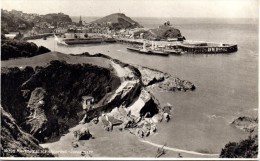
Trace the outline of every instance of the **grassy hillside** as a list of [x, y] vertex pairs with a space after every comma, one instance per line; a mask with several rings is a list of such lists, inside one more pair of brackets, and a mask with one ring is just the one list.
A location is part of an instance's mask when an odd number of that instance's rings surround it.
[[136, 22], [129, 17], [128, 18], [125, 14], [121, 13], [114, 13], [99, 19], [92, 22], [90, 23], [95, 24], [95, 23], [100, 24], [102, 25], [103, 24], [105, 25], [110, 24], [113, 29], [131, 28], [142, 27], [138, 22]]

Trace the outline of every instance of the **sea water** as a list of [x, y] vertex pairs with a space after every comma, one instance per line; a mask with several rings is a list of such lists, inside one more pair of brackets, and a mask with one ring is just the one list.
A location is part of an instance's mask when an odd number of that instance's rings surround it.
[[[159, 144], [163, 144], [167, 143], [167, 146], [188, 150], [207, 153], [220, 153], [221, 148], [230, 141], [238, 141], [247, 137], [249, 134], [230, 126], [230, 122], [240, 116], [252, 116], [256, 117], [258, 112], [258, 20], [242, 19], [192, 19], [172, 18], [170, 20], [172, 25], [179, 29], [184, 36], [189, 40], [199, 40], [212, 42], [233, 43], [238, 45], [238, 51], [234, 53], [210, 55], [202, 54], [185, 54], [181, 56], [170, 55], [169, 57], [149, 56], [127, 51], [126, 45], [118, 44], [94, 45], [78, 45], [69, 47], [61, 46], [57, 46], [52, 37], [47, 40], [32, 40], [38, 45], [42, 45], [52, 50], [59, 51], [68, 54], [72, 53], [77, 54], [84, 52], [95, 53], [102, 53], [127, 63], [136, 64], [157, 69], [183, 79], [188, 80], [194, 83], [196, 87], [196, 91], [182, 92], [153, 92], [162, 104], [168, 102], [173, 105], [172, 120], [168, 123], [161, 123], [159, 126], [158, 134], [148, 138], [149, 141]], [[150, 18], [135, 18], [135, 20], [145, 27], [156, 27], [168, 19]]]

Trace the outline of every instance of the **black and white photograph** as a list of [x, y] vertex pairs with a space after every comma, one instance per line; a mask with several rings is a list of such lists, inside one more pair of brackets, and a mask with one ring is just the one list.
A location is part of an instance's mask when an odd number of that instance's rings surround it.
[[78, 159], [82, 160], [105, 159], [140, 159], [165, 160], [234, 159], [234, 158], [258, 160], [258, 130], [259, 100], [258, 96], [259, 68], [259, 1], [255, 0], [73, 0], [1, 0], [1, 132], [0, 159]]

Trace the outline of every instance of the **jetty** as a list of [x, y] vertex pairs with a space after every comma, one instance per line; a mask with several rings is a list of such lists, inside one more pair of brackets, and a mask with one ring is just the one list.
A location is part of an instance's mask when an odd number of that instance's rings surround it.
[[77, 38], [73, 39], [64, 39], [64, 42], [69, 45], [87, 44], [92, 44], [107, 43], [112, 43], [117, 42], [112, 38]]
[[215, 43], [185, 43], [176, 45], [175, 44], [176, 48], [180, 49], [184, 52], [196, 54], [202, 53], [203, 54], [210, 54], [225, 53], [229, 53], [236, 52], [238, 49], [237, 45], [233, 44], [229, 44]]

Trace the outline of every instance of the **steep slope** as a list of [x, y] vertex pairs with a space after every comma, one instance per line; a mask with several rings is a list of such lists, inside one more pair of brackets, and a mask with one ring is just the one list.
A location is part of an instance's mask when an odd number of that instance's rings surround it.
[[1, 157], [8, 157], [12, 156], [19, 157], [53, 157], [53, 155], [48, 152], [48, 149], [43, 149], [45, 148], [40, 147], [38, 141], [31, 135], [22, 131], [20, 127], [16, 124], [16, 122], [10, 114], [8, 114], [2, 107], [0, 108], [1, 112]]
[[9, 12], [4, 12], [2, 9], [1, 11], [1, 29], [2, 33], [7, 33], [11, 31], [18, 31], [16, 30], [20, 27], [18, 26], [24, 25], [24, 29], [28, 29], [34, 26], [33, 22], [28, 21], [25, 19], [19, 16], [13, 14]]
[[32, 14], [23, 13], [22, 11], [17, 11], [15, 10], [9, 11], [1, 9], [1, 29], [2, 33], [6, 33], [14, 31], [22, 30], [26, 30], [30, 29], [40, 22], [46, 22], [52, 25], [56, 26], [58, 24], [65, 23], [70, 23], [72, 22], [71, 18], [67, 15], [62, 13], [53, 13], [44, 15]]
[[1, 102], [4, 109], [12, 114], [12, 116], [16, 119], [18, 124], [27, 132], [33, 135], [40, 141], [46, 140], [46, 138], [59, 135], [67, 130], [72, 125], [79, 122], [82, 117], [82, 96], [90, 95], [94, 97], [96, 103], [100, 101], [109, 91], [108, 86], [110, 90], [116, 88], [117, 77], [115, 76], [107, 69], [87, 64], [69, 64], [56, 60], [50, 62], [50, 64], [46, 66], [37, 67], [34, 69], [31, 67], [25, 67], [24, 69], [14, 68], [2, 68], [1, 78], [2, 77]]

